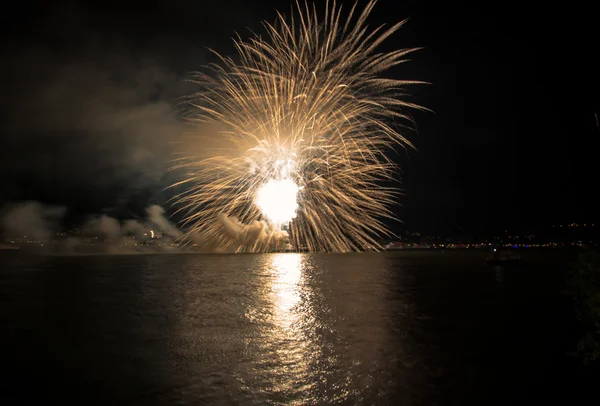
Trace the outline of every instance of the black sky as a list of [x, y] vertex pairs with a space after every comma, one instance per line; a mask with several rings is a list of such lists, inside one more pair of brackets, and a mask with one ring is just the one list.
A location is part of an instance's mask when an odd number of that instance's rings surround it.
[[[398, 77], [427, 81], [432, 85], [412, 88], [413, 100], [435, 111], [415, 114], [419, 132], [408, 134], [419, 150], [398, 156], [404, 168], [403, 179], [405, 194], [397, 211], [406, 228], [433, 234], [457, 227], [482, 232], [508, 227], [532, 227], [564, 222], [598, 222], [598, 153], [600, 134], [593, 114], [600, 113], [596, 23], [592, 11], [573, 2], [554, 9], [544, 2], [441, 2], [380, 0], [370, 20], [373, 26], [409, 18], [409, 23], [383, 46], [389, 48], [424, 46], [411, 60], [388, 74]], [[183, 81], [186, 73], [211, 60], [206, 48], [233, 55], [231, 39], [235, 32], [247, 37], [250, 29], [259, 33], [261, 20], [273, 21], [276, 9], [288, 11], [291, 1], [221, 1], [217, 2], [185, 1], [132, 3], [122, 2], [21, 3], [18, 10], [3, 13], [3, 87], [0, 165], [0, 202], [30, 199], [69, 206], [75, 212], [110, 212], [118, 215], [143, 210], [148, 204], [163, 203], [170, 195], [162, 190], [174, 175], [166, 173], [168, 140], [181, 130], [172, 107], [179, 97], [193, 90]]]

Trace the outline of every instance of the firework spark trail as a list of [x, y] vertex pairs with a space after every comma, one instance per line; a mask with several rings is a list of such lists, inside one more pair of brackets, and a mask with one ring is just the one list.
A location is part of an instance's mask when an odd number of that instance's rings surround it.
[[[280, 233], [280, 224], [270, 220], [269, 213], [262, 213], [256, 198], [271, 181], [289, 181], [296, 187], [298, 209], [289, 226], [292, 245], [314, 251], [320, 250], [339, 252], [380, 248], [376, 236], [389, 235], [383, 219], [395, 217], [390, 209], [397, 195], [395, 188], [383, 187], [396, 177], [397, 167], [385, 154], [398, 146], [413, 146], [392, 125], [399, 122], [411, 122], [404, 109], [421, 107], [403, 100], [405, 86], [422, 82], [390, 79], [379, 76], [382, 72], [405, 61], [405, 56], [416, 49], [403, 49], [388, 53], [377, 53], [375, 48], [403, 25], [404, 21], [387, 28], [381, 26], [369, 32], [365, 21], [376, 3], [371, 0], [360, 13], [354, 5], [347, 16], [342, 17], [342, 8], [333, 3], [326, 4], [324, 20], [320, 21], [315, 6], [298, 3], [289, 20], [279, 13], [275, 24], [263, 23], [267, 34], [245, 41], [238, 37], [234, 42], [239, 55], [239, 61], [219, 56], [219, 64], [209, 65], [209, 73], [196, 73], [193, 80], [203, 89], [190, 99], [192, 122], [214, 129], [192, 139], [198, 145], [214, 145], [199, 155], [189, 153], [178, 163], [191, 175], [181, 182], [189, 185], [188, 191], [176, 198], [188, 214], [187, 221], [194, 233], [202, 234], [224, 249], [238, 243], [239, 250], [254, 251], [266, 250]], [[223, 226], [223, 216], [236, 219], [244, 225], [266, 220], [266, 238], [241, 244], [228, 238]], [[280, 197], [273, 195], [277, 206]]]

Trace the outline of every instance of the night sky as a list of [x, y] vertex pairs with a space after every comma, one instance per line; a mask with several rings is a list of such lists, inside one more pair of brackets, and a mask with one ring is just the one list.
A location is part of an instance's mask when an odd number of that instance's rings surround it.
[[[434, 111], [414, 113], [418, 131], [406, 134], [419, 150], [400, 154], [404, 193], [396, 212], [405, 224], [397, 228], [438, 234], [455, 228], [483, 232], [509, 227], [536, 227], [563, 222], [598, 222], [597, 176], [600, 135], [594, 114], [600, 114], [596, 23], [593, 12], [572, 2], [554, 10], [545, 2], [443, 2], [380, 0], [370, 20], [372, 26], [410, 18], [409, 23], [385, 43], [383, 50], [417, 46], [425, 48], [388, 74], [400, 78], [427, 81], [430, 85], [409, 88], [412, 100]], [[5, 10], [0, 18], [3, 31], [0, 172], [0, 204], [27, 199], [68, 206], [71, 215], [102, 212], [129, 217], [150, 204], [165, 204], [171, 193], [164, 190], [177, 176], [165, 170], [169, 165], [169, 141], [183, 130], [175, 106], [179, 97], [195, 90], [185, 80], [187, 73], [213, 60], [207, 48], [233, 56], [232, 36], [237, 32], [247, 38], [251, 31], [261, 32], [261, 20], [273, 21], [276, 9], [289, 11], [290, 1], [221, 1], [214, 2], [186, 1], [131, 3], [86, 2], [57, 5], [23, 2], [12, 12]]]

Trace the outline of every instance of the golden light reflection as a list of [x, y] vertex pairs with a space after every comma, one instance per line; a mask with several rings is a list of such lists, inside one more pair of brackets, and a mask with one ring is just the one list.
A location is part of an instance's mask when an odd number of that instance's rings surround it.
[[300, 301], [300, 293], [299, 284], [302, 278], [302, 264], [303, 258], [302, 254], [292, 253], [281, 253], [273, 255], [271, 264], [274, 277], [272, 285], [273, 301], [274, 306], [273, 321], [278, 327], [289, 328], [298, 320], [299, 316], [298, 312], [296, 308]]
[[262, 376], [267, 380], [268, 391], [285, 397], [298, 398], [300, 404], [307, 404], [311, 395], [310, 391], [316, 383], [310, 381], [311, 363], [320, 356], [320, 350], [312, 338], [307, 335], [307, 327], [314, 325], [314, 315], [307, 307], [308, 288], [304, 280], [308, 268], [306, 255], [294, 253], [270, 254], [266, 264], [269, 274], [269, 282], [265, 289], [268, 312], [268, 322], [263, 324], [263, 333], [261, 343], [262, 353], [267, 355], [259, 363], [261, 371], [269, 371]]

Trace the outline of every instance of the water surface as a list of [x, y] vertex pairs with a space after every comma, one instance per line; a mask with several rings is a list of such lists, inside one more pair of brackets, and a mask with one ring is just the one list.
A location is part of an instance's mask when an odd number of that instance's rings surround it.
[[547, 401], [564, 401], [574, 405], [583, 400], [589, 378], [566, 356], [575, 326], [563, 291], [563, 274], [569, 256], [562, 253], [531, 253], [522, 264], [498, 267], [483, 265], [483, 252], [426, 252], [365, 254], [163, 255], [76, 257], [0, 257], [0, 321], [2, 326], [0, 404], [18, 404], [58, 402], [91, 405], [257, 404], [378, 404], [433, 405], [531, 404]]

